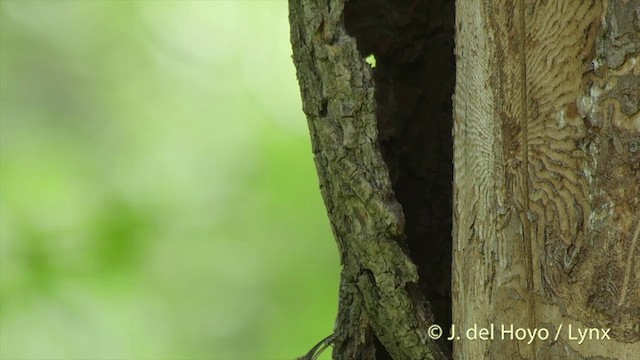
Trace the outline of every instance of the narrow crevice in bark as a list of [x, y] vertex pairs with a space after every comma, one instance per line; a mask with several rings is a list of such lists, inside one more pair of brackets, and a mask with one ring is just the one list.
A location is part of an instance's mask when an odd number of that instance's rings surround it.
[[[373, 55], [375, 59], [374, 74], [380, 147], [391, 177], [395, 194], [403, 209], [406, 220], [406, 241], [412, 261], [419, 267], [420, 290], [429, 301], [437, 323], [447, 330], [451, 323], [451, 269], [452, 247], [451, 233], [452, 203], [452, 96], [455, 82], [454, 31], [454, 0], [417, 0], [400, 2], [392, 0], [351, 0], [346, 3], [344, 18], [346, 29], [356, 40], [363, 59]], [[377, 358], [384, 359], [388, 356], [380, 343], [376, 342]]]

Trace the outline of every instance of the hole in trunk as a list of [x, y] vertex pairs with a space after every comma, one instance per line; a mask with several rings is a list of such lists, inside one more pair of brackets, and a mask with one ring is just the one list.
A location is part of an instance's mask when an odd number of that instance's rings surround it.
[[[377, 114], [380, 146], [388, 167], [397, 199], [402, 205], [406, 220], [407, 243], [412, 260], [419, 267], [420, 289], [429, 301], [437, 323], [447, 330], [451, 323], [452, 193], [453, 142], [452, 137], [452, 97], [455, 79], [454, 34], [454, 0], [416, 0], [399, 2], [394, 0], [350, 0], [345, 5], [345, 25], [350, 35], [356, 38], [361, 54], [376, 65], [373, 70], [376, 87]], [[380, 343], [376, 343], [378, 359], [389, 357]]]

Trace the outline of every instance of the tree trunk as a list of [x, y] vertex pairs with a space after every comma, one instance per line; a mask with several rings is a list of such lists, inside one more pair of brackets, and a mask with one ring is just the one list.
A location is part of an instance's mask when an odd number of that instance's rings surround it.
[[[638, 110], [640, 82], [640, 1], [525, 1], [459, 0], [455, 9], [451, 0], [290, 0], [291, 41], [321, 189], [343, 265], [333, 356], [337, 359], [605, 358], [632, 359], [640, 352], [640, 294], [638, 275], [640, 254], [640, 116]], [[483, 327], [491, 330], [492, 340], [470, 339], [475, 325], [477, 335]], [[452, 314], [456, 338], [446, 342]], [[579, 330], [592, 329], [581, 343]], [[375, 56], [375, 69], [364, 59]], [[526, 331], [538, 330], [533, 341]]]
[[[638, 112], [640, 81], [638, 17], [640, 13], [640, 1], [546, 1], [485, 1], [459, 1], [457, 8], [457, 76], [454, 124], [455, 141], [453, 299], [454, 323], [461, 329], [490, 326], [549, 330], [549, 340], [537, 338], [532, 341], [459, 341], [454, 351], [458, 359], [500, 358], [577, 359], [598, 358], [637, 359], [640, 353], [640, 283], [638, 278], [640, 215], [640, 116]], [[578, 329], [592, 329], [581, 344]]]

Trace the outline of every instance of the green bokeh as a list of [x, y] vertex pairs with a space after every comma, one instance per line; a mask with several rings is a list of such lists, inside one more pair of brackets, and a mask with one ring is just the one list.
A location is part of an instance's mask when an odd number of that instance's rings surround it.
[[302, 354], [331, 331], [335, 317], [339, 261], [319, 191], [289, 43], [286, 1], [198, 1], [0, 0], [0, 359], [290, 359]]

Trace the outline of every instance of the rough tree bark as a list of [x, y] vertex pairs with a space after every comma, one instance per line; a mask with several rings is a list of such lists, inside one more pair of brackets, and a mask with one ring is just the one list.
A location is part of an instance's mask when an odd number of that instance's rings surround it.
[[[308, 118], [321, 189], [339, 248], [343, 267], [334, 353], [336, 358], [347, 359], [374, 358], [377, 348], [395, 359], [445, 359], [447, 350], [428, 339], [427, 326], [435, 320], [418, 286], [417, 266], [408, 258], [405, 240], [405, 217], [393, 191], [388, 169], [379, 146], [374, 83], [371, 70], [357, 46], [356, 40], [347, 33], [344, 22], [344, 1], [301, 1], [291, 0], [290, 5], [291, 33], [294, 49], [294, 57], [303, 98], [303, 109]], [[385, 347], [375, 346], [378, 339]]]
[[[337, 359], [481, 359], [485, 358], [632, 359], [640, 352], [640, 240], [640, 117], [639, 113], [640, 65], [640, 0], [600, 1], [459, 0], [455, 7], [450, 0], [290, 0], [291, 41], [321, 189], [343, 265], [333, 356]], [[502, 325], [532, 330], [547, 328], [550, 339], [508, 340], [500, 331]], [[448, 332], [452, 314], [460, 338], [453, 341], [433, 340], [432, 324], [438, 324]], [[496, 326], [494, 341], [464, 339], [464, 331], [474, 326], [487, 328]], [[590, 339], [578, 344], [568, 331], [569, 324], [576, 329], [593, 328]], [[364, 60], [369, 54], [376, 56], [375, 70]]]

